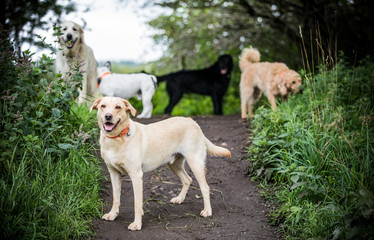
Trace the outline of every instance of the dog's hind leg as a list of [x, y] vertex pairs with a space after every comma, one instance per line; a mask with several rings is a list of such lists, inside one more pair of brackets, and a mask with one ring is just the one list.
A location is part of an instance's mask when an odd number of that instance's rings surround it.
[[175, 105], [179, 102], [183, 95], [183, 93], [179, 90], [175, 92], [168, 91], [169, 95], [169, 103], [167, 107], [165, 109], [165, 114], [171, 114], [172, 111]]
[[142, 95], [143, 110], [141, 114], [136, 117], [138, 118], [150, 118], [152, 114], [153, 107], [152, 102], [152, 97], [155, 91], [154, 92], [154, 88], [152, 92], [152, 90], [150, 90], [142, 92], [143, 97]]
[[181, 204], [184, 200], [188, 191], [189, 188], [192, 181], [192, 179], [187, 173], [184, 167], [184, 158], [181, 154], [177, 154], [173, 163], [169, 163], [168, 165], [175, 175], [178, 176], [182, 184], [182, 189], [178, 196], [174, 198], [172, 198], [170, 202], [176, 204]]
[[193, 154], [189, 156], [186, 156], [187, 161], [198, 182], [203, 198], [204, 204], [204, 208], [201, 212], [200, 215], [203, 217], [208, 217], [212, 215], [212, 210], [210, 200], [210, 189], [206, 181], [205, 172], [205, 166], [204, 162], [206, 155], [200, 154]]
[[256, 104], [260, 97], [261, 97], [262, 93], [259, 88], [255, 87], [253, 90], [252, 96], [249, 98], [248, 103], [248, 112], [249, 116], [253, 117], [253, 108], [255, 104]]
[[251, 96], [253, 93], [253, 89], [249, 88], [250, 89], [245, 89], [241, 87], [241, 118], [243, 119], [247, 118], [247, 105], [248, 107], [248, 114], [250, 115], [252, 111], [250, 108], [249, 104], [249, 100]]
[[118, 216], [119, 212], [120, 200], [121, 188], [121, 184], [120, 173], [115, 169], [108, 165], [107, 164], [110, 175], [112, 185], [113, 197], [113, 202], [112, 207], [109, 213], [103, 215], [102, 219], [110, 221], [112, 221]]

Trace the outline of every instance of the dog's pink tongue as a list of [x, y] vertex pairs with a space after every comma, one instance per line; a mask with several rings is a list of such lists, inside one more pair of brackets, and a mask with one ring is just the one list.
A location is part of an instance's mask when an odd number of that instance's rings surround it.
[[226, 74], [227, 70], [228, 69], [221, 69], [221, 73], [222, 75]]
[[107, 131], [112, 131], [114, 129], [115, 125], [111, 123], [105, 123], [104, 125], [104, 129]]

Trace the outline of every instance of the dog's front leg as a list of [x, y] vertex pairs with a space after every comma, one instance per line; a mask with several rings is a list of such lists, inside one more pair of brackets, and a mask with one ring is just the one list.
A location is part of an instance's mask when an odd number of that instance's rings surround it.
[[142, 215], [144, 214], [143, 209], [143, 178], [142, 180], [143, 174], [141, 170], [133, 174], [129, 173], [130, 179], [131, 177], [133, 187], [134, 195], [134, 207], [135, 217], [134, 222], [129, 225], [128, 229], [133, 231], [136, 230], [141, 230], [142, 224]]
[[121, 189], [121, 181], [120, 176], [121, 178], [120, 172], [108, 165], [108, 168], [110, 175], [112, 185], [113, 197], [113, 203], [111, 211], [103, 216], [102, 219], [110, 221], [112, 221], [118, 216], [119, 212], [120, 201]]
[[273, 110], [276, 111], [277, 109], [276, 101], [274, 95], [270, 94], [268, 94], [268, 99], [270, 103]]

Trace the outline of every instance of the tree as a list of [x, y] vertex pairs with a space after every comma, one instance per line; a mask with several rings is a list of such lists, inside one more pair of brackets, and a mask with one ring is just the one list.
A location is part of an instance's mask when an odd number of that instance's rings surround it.
[[[1, 0], [0, 21], [0, 25], [3, 25], [5, 29], [10, 29], [10, 38], [14, 40], [14, 45], [19, 55], [20, 53], [21, 45], [25, 42], [32, 44], [38, 45], [38, 41], [33, 34], [35, 29], [44, 27], [48, 22], [46, 21], [56, 21], [58, 24], [60, 18], [63, 14], [67, 14], [76, 10], [75, 5], [71, 0]], [[43, 18], [49, 14], [52, 16], [47, 19], [43, 20]]]
[[318, 56], [323, 59], [329, 54], [336, 57], [338, 51], [342, 51], [351, 59], [361, 58], [368, 54], [374, 54], [374, 32], [371, 24], [374, 20], [370, 11], [374, 7], [374, 2], [369, 0], [272, 0], [161, 0], [156, 2], [156, 5], [173, 10], [172, 14], [161, 16], [149, 22], [150, 26], [161, 32], [153, 37], [158, 42], [169, 45], [169, 57], [181, 56], [190, 57], [200, 53], [208, 48], [216, 53], [224, 51], [237, 51], [244, 47], [252, 46], [260, 49], [263, 60], [284, 61], [292, 67], [301, 66], [302, 62], [301, 47], [301, 32], [303, 33], [305, 48], [310, 56], [318, 38], [326, 56]]

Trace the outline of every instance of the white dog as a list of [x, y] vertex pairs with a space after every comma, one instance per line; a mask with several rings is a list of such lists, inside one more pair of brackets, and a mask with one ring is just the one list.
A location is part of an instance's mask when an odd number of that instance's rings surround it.
[[83, 72], [82, 88], [79, 93], [78, 103], [86, 102], [92, 100], [89, 98], [95, 97], [96, 93], [98, 92], [96, 87], [97, 69], [97, 63], [94, 57], [93, 52], [90, 47], [85, 44], [84, 39], [84, 34], [83, 30], [81, 26], [71, 21], [67, 21], [61, 25], [61, 31], [62, 35], [58, 37], [59, 42], [61, 46], [57, 54], [55, 66], [56, 68], [56, 72], [62, 74], [65, 79], [66, 73], [70, 71], [69, 65], [74, 63], [83, 61], [83, 65], [80, 70], [84, 71]]
[[135, 122], [130, 119], [130, 113], [134, 116], [136, 112], [132, 105], [126, 100], [116, 97], [104, 97], [96, 100], [92, 105], [90, 111], [94, 109], [98, 110], [97, 116], [100, 129], [100, 135], [101, 155], [105, 162], [109, 171], [113, 190], [113, 204], [110, 212], [104, 215], [102, 219], [112, 221], [117, 217], [119, 213], [121, 189], [121, 173], [126, 174], [131, 178], [134, 191], [134, 203], [135, 217], [134, 222], [129, 225], [128, 230], [140, 230], [142, 226], [143, 204], [143, 172], [154, 170], [159, 166], [167, 163], [171, 170], [178, 176], [182, 183], [182, 187], [181, 191], [177, 197], [173, 198], [170, 202], [174, 204], [181, 204], [185, 199], [188, 190], [192, 180], [185, 170], [184, 165], [186, 160], [196, 178], [203, 196], [204, 207], [200, 214], [203, 217], [208, 217], [212, 215], [212, 210], [210, 202], [210, 192], [205, 175], [205, 163], [206, 155], [231, 157], [230, 151], [226, 149], [215, 145], [205, 137], [197, 123], [190, 118], [180, 117], [176, 117], [151, 124], [145, 125]]
[[142, 99], [143, 106], [143, 110], [141, 114], [136, 117], [140, 118], [150, 118], [152, 113], [153, 108], [152, 101], [151, 101], [156, 89], [157, 85], [157, 78], [153, 75], [143, 73], [125, 74], [121, 74], [111, 73], [111, 64], [108, 60], [103, 67], [98, 68], [98, 83], [100, 91], [104, 96], [118, 97], [122, 98], [127, 99], [137, 96]]

